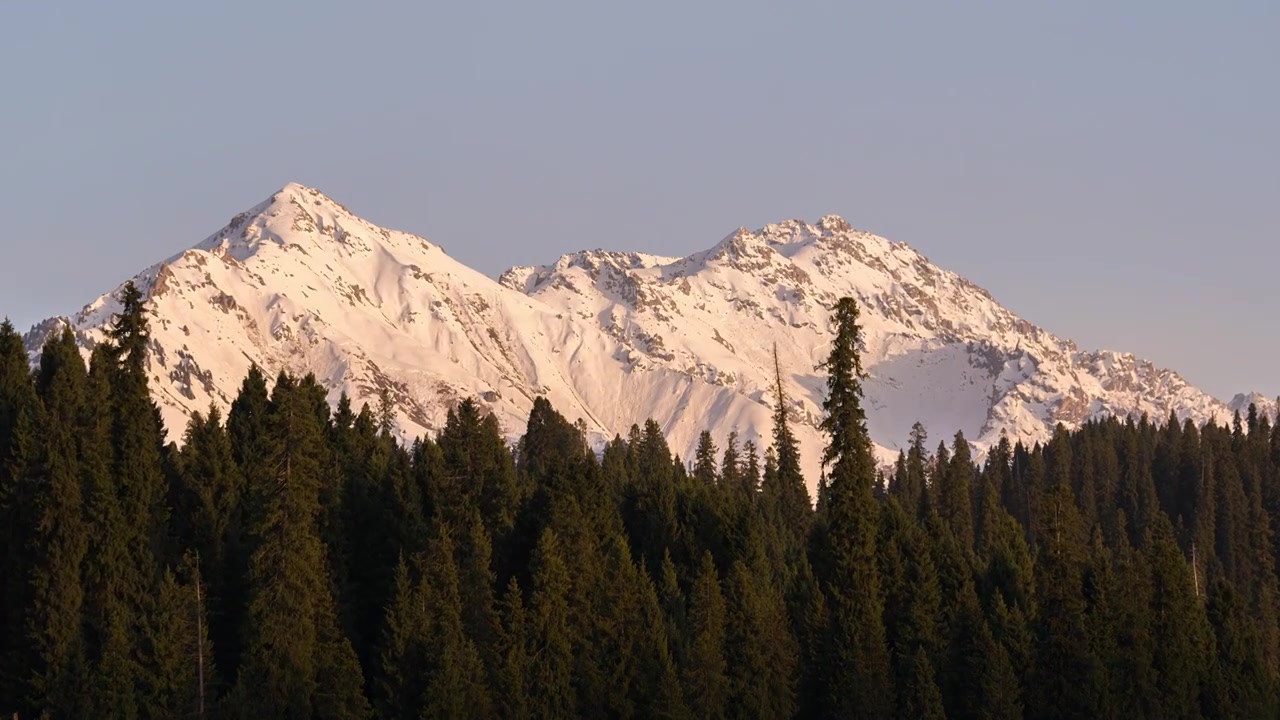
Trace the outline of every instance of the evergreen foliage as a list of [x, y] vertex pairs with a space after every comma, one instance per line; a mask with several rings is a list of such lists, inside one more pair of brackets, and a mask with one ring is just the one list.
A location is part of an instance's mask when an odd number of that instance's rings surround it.
[[70, 330], [51, 336], [34, 369], [13, 327], [0, 324], [0, 716], [140, 718], [650, 718], [972, 717], [1091, 718], [1276, 717], [1280, 710], [1280, 424], [1255, 407], [1226, 425], [1098, 419], [1031, 446], [1003, 441], [978, 456], [961, 435], [929, 452], [924, 426], [915, 425], [881, 493], [862, 407], [857, 305], [847, 298], [836, 304], [823, 428], [828, 437], [823, 476], [805, 485], [778, 363], [773, 434], [766, 448], [730, 435], [719, 451], [707, 433], [689, 465], [674, 455], [654, 420], [593, 451], [582, 429], [539, 397], [514, 448], [477, 401], [452, 407], [439, 433], [402, 446], [389, 433], [394, 404], [356, 411], [344, 397], [332, 411], [317, 380], [250, 371], [225, 416], [216, 408], [191, 416], [180, 445], [168, 446], [148, 391], [147, 307], [136, 288], [125, 287], [110, 335], [88, 354]]

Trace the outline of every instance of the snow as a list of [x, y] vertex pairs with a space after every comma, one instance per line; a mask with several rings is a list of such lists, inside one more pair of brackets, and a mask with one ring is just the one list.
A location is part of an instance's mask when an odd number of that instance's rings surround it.
[[[573, 253], [545, 266], [512, 268], [496, 281], [455, 261], [430, 241], [363, 221], [317, 190], [291, 183], [196, 246], [140, 273], [134, 280], [149, 297], [153, 336], [149, 369], [154, 393], [171, 437], [179, 440], [190, 412], [228, 406], [252, 362], [273, 377], [279, 370], [315, 374], [334, 401], [345, 391], [358, 407], [388, 389], [396, 403], [399, 429], [405, 438], [438, 430], [450, 405], [470, 395], [492, 412], [513, 439], [521, 433], [534, 398], [544, 394], [569, 420], [584, 419], [593, 442], [600, 443], [651, 417], [665, 429], [674, 452], [690, 458], [704, 428], [722, 448], [730, 432], [767, 446], [773, 405], [773, 347], [778, 351], [791, 413], [811, 488], [818, 479], [825, 377], [820, 365], [831, 347], [830, 311], [838, 297], [852, 294], [862, 307], [867, 423], [881, 460], [889, 463], [917, 420], [925, 424], [935, 443], [961, 430], [981, 453], [1004, 434], [1027, 443], [1046, 440], [1058, 421], [1070, 426], [1103, 414], [1226, 418], [1252, 401], [1274, 414], [1275, 402], [1241, 395], [1228, 406], [1187, 384], [1175, 373], [1117, 352], [1087, 353], [1010, 313], [979, 287], [932, 264], [909, 246], [856, 230], [836, 215], [811, 224], [793, 219], [755, 231], [739, 228], [709, 249], [680, 258], [596, 250]], [[61, 322], [71, 323], [87, 353], [119, 307], [116, 289], [71, 317], [39, 323], [26, 337], [33, 354]]]

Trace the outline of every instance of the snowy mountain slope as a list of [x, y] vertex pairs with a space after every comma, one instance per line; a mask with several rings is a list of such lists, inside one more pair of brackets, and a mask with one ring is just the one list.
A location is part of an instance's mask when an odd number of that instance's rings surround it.
[[[982, 450], [1004, 433], [1027, 442], [1046, 438], [1057, 421], [1070, 425], [1104, 413], [1227, 419], [1233, 409], [1190, 386], [1175, 374], [1116, 352], [1087, 353], [1011, 314], [971, 282], [935, 267], [910, 247], [857, 231], [833, 215], [813, 225], [793, 220], [752, 232], [741, 228], [711, 249], [682, 258], [596, 251], [572, 254], [547, 267], [511, 269], [497, 282], [464, 266], [424, 239], [367, 223], [318, 191], [292, 183], [193, 248], [142, 272], [134, 280], [149, 298], [153, 337], [149, 361], [153, 390], [172, 438], [179, 439], [189, 412], [228, 406], [252, 362], [268, 371], [314, 372], [335, 401], [342, 392], [374, 406], [384, 388], [394, 398], [400, 430], [407, 437], [439, 429], [450, 404], [471, 395], [495, 414], [512, 438], [520, 433], [534, 398], [543, 394], [570, 419], [582, 419], [597, 444], [652, 416], [663, 426], [674, 451], [691, 458], [700, 431], [707, 427], [722, 447], [730, 430], [766, 446], [774, 397], [772, 348], [776, 345], [810, 484], [816, 484], [825, 377], [819, 365], [830, 347], [830, 308], [839, 296], [852, 293], [863, 307], [869, 428], [886, 462], [919, 419], [939, 438], [961, 430]], [[45, 320], [26, 336], [33, 357], [49, 334], [69, 322], [87, 351], [99, 340], [117, 305], [118, 289], [92, 302], [73, 317]]]
[[[640, 367], [667, 367], [767, 404], [773, 402], [771, 351], [776, 345], [789, 388], [793, 413], [808, 447], [821, 442], [816, 430], [825, 388], [820, 363], [829, 350], [831, 308], [841, 295], [852, 294], [863, 308], [865, 389], [870, 431], [886, 461], [907, 439], [911, 425], [919, 419], [940, 439], [960, 430], [982, 451], [1004, 435], [1029, 443], [1047, 439], [1058, 422], [1071, 426], [1102, 415], [1167, 417], [1171, 411], [1194, 420], [1229, 419], [1232, 408], [1186, 383], [1179, 375], [1123, 353], [1084, 351], [1007, 311], [980, 287], [935, 266], [912, 248], [852, 228], [843, 219], [829, 215], [813, 225], [793, 220], [754, 231], [740, 229], [709, 250], [679, 260], [591, 250], [566, 256], [551, 266], [512, 269], [501, 277], [503, 284], [594, 321], [627, 348], [629, 361]], [[1274, 402], [1259, 407], [1274, 414]]]

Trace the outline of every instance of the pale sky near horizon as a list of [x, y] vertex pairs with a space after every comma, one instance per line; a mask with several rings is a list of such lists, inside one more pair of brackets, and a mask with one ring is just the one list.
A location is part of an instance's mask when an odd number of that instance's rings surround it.
[[647, 2], [643, 3], [35, 2], [0, 3], [0, 217], [0, 311], [23, 329], [43, 317], [73, 311], [134, 273], [203, 239], [290, 180], [320, 188], [372, 222], [426, 236], [469, 265], [494, 276], [509, 265], [551, 262], [562, 253], [593, 247], [683, 255], [709, 247], [737, 227], [837, 213], [859, 228], [902, 241], [985, 288], [1012, 311], [1081, 346], [1137, 352], [1224, 399], [1245, 389], [1280, 394], [1280, 338], [1273, 319], [1280, 296], [1280, 3], [1270, 0], [1230, 2], [916, 3]]

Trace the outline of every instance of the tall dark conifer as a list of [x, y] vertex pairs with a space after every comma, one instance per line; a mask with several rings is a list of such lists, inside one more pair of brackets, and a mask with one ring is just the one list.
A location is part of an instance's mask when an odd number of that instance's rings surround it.
[[712, 719], [725, 717], [728, 697], [728, 683], [725, 658], [725, 607], [718, 576], [709, 552], [704, 554], [690, 594], [689, 606], [690, 650], [682, 674], [682, 678], [689, 708], [694, 717]]
[[422, 716], [433, 718], [455, 718], [486, 717], [492, 712], [481, 654], [464, 628], [464, 613], [454, 546], [450, 532], [441, 523], [424, 557], [421, 570], [422, 593], [426, 626], [425, 636], [427, 656]]
[[568, 569], [557, 537], [553, 531], [546, 530], [539, 541], [531, 562], [533, 589], [528, 617], [528, 654], [533, 659], [529, 681], [529, 708], [533, 717], [573, 717], [576, 706], [572, 672], [574, 661], [574, 642], [570, 635], [569, 601], [570, 581]]
[[730, 431], [722, 457], [719, 476], [720, 482], [728, 488], [736, 488], [741, 486], [742, 482], [743, 466], [740, 447], [738, 441], [738, 435], [736, 431]]
[[1086, 625], [1086, 606], [1083, 587], [1083, 575], [1086, 552], [1084, 530], [1068, 483], [1060, 482], [1050, 490], [1040, 511], [1044, 519], [1041, 533], [1039, 561], [1036, 567], [1036, 588], [1039, 606], [1036, 629], [1034, 666], [1029, 715], [1039, 718], [1072, 718], [1097, 716], [1102, 698], [1102, 668], [1090, 645]]
[[45, 344], [36, 381], [44, 410], [36, 481], [31, 488], [30, 572], [29, 579], [30, 601], [24, 629], [28, 644], [30, 706], [60, 717], [74, 717], [89, 711], [82, 691], [88, 680], [82, 621], [84, 614], [84, 592], [82, 568], [91, 540], [85, 521], [84, 487], [100, 481], [105, 473], [103, 438], [94, 436], [94, 414], [103, 410], [89, 403], [87, 371], [72, 333], [67, 328], [60, 337]]
[[859, 311], [853, 298], [841, 298], [836, 309], [837, 333], [826, 366], [829, 376], [823, 429], [830, 439], [822, 460], [830, 482], [825, 534], [816, 550], [829, 618], [827, 665], [827, 717], [878, 718], [891, 716], [893, 696], [885, 634], [880, 580], [876, 564], [877, 506], [872, 494], [875, 469], [862, 406]]
[[122, 511], [129, 520], [126, 528], [130, 534], [128, 545], [137, 571], [147, 575], [146, 581], [150, 585], [159, 581], [158, 560], [164, 559], [169, 546], [166, 537], [167, 508], [161, 450], [164, 440], [156, 409], [148, 389], [148, 352], [150, 341], [148, 313], [142, 292], [130, 281], [120, 292], [120, 310], [106, 333], [111, 342], [108, 348], [111, 365], [109, 375], [112, 403], [112, 446], [114, 450], [114, 473], [119, 489]]
[[901, 481], [896, 483], [891, 487], [891, 491], [906, 512], [913, 517], [921, 517], [926, 506], [926, 467], [928, 462], [927, 433], [921, 422], [915, 422], [911, 428], [909, 448], [902, 457], [902, 470]]
[[25, 625], [26, 609], [30, 603], [27, 579], [31, 573], [30, 561], [26, 553], [32, 515], [30, 494], [39, 432], [40, 412], [22, 339], [6, 319], [0, 326], [0, 706], [0, 713], [9, 708], [22, 708], [28, 666]]
[[199, 561], [211, 626], [209, 632], [213, 646], [217, 648], [218, 667], [233, 670], [238, 660], [241, 614], [238, 600], [244, 595], [244, 518], [245, 484], [239, 466], [235, 461], [231, 439], [222, 423], [221, 413], [214, 407], [205, 417], [195, 413], [187, 427], [184, 446], [180, 454], [177, 482], [170, 488], [175, 538], [181, 550], [194, 552]]
[[1147, 611], [1152, 618], [1151, 631], [1154, 640], [1153, 667], [1157, 681], [1158, 713], [1159, 717], [1196, 717], [1200, 712], [1201, 698], [1210, 680], [1213, 664], [1213, 639], [1203, 603], [1197, 592], [1191, 565], [1178, 546], [1173, 529], [1167, 519], [1161, 518], [1152, 527], [1146, 550], [1151, 571], [1152, 595]]
[[754, 441], [749, 440], [744, 444], [743, 451], [744, 457], [741, 484], [743, 493], [748, 497], [754, 499], [760, 488], [762, 478], [761, 473], [759, 451]]
[[726, 659], [728, 682], [728, 716], [740, 718], [782, 718], [795, 716], [797, 702], [795, 677], [797, 665], [798, 649], [788, 626], [785, 605], [779, 593], [763, 581], [762, 574], [749, 568], [743, 561], [735, 561], [729, 570], [726, 586]]
[[695, 458], [693, 470], [693, 477], [704, 485], [709, 486], [715, 485], [717, 481], [717, 449], [709, 432], [704, 430], [700, 435], [698, 444], [695, 453]]
[[803, 546], [812, 519], [812, 500], [805, 485], [801, 469], [799, 443], [790, 427], [788, 401], [783, 383], [781, 367], [775, 345], [774, 352], [775, 376], [774, 390], [776, 399], [773, 417], [773, 444], [771, 448], [775, 459], [774, 473], [765, 472], [762, 489], [763, 494], [773, 507], [781, 527], [790, 535], [789, 542], [797, 550]]
[[291, 377], [281, 374], [273, 393], [266, 423], [271, 442], [266, 466], [273, 470], [260, 486], [253, 488], [250, 530], [249, 601], [244, 632], [244, 655], [234, 700], [241, 716], [308, 717], [345, 718], [366, 716], [369, 708], [360, 690], [363, 682], [353, 648], [339, 627], [319, 525], [324, 432], [309, 397]]

